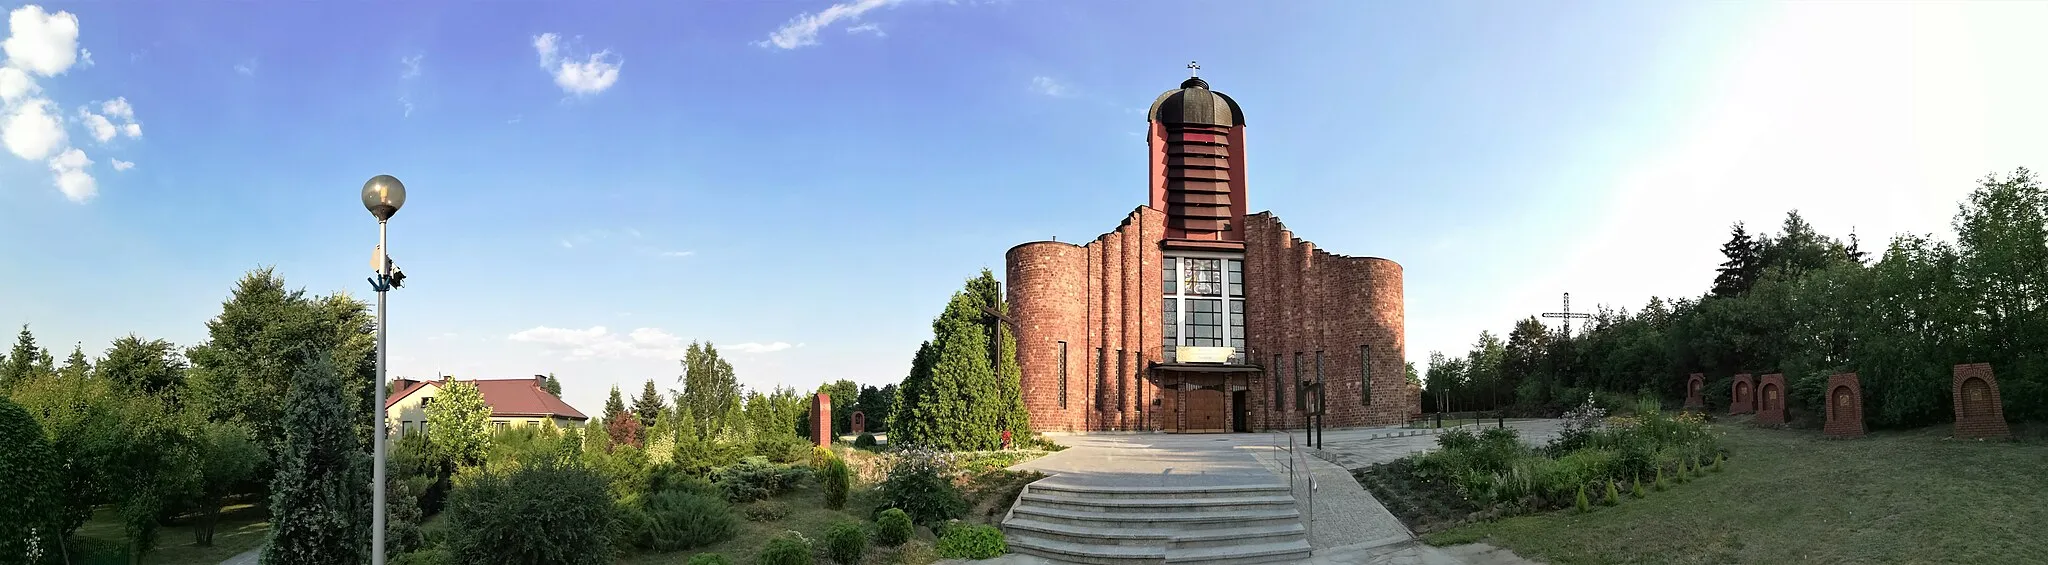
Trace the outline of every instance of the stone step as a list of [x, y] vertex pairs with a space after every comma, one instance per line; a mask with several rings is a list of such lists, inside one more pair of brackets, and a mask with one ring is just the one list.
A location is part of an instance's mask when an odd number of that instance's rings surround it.
[[1164, 562], [1172, 564], [1230, 565], [1307, 561], [1312, 550], [1306, 539], [1292, 541], [1239, 544], [1226, 546], [1168, 550]]
[[1184, 531], [1171, 528], [1108, 528], [1065, 524], [1018, 518], [1010, 520], [1004, 524], [1006, 536], [1021, 532], [1039, 538], [1070, 543], [1108, 545], [1152, 546], [1171, 548], [1192, 548], [1224, 546], [1251, 543], [1281, 542], [1305, 538], [1305, 529], [1299, 522], [1273, 526], [1239, 527]]
[[1306, 541], [1306, 528], [1297, 521], [1288, 524], [1275, 526], [1258, 526], [1179, 532], [1168, 539], [1168, 550], [1234, 546], [1246, 544], [1273, 543], [1296, 541]]
[[1109, 529], [1129, 528], [1150, 529], [1173, 528], [1183, 530], [1196, 530], [1261, 526], [1275, 526], [1299, 522], [1300, 513], [1291, 507], [1255, 510], [1175, 512], [1171, 511], [1147, 512], [1097, 512], [1044, 508], [1026, 504], [1020, 504], [1012, 510], [1012, 519], [1021, 518], [1059, 524]]
[[1019, 497], [1019, 503], [1043, 508], [1116, 513], [1144, 513], [1175, 509], [1196, 512], [1253, 510], [1292, 507], [1296, 500], [1285, 494], [1258, 496], [1180, 499], [1160, 498], [1108, 498], [1093, 496], [1079, 496], [1063, 493], [1027, 491]]
[[1275, 495], [1290, 496], [1290, 487], [1285, 484], [1208, 486], [1107, 486], [1070, 484], [1059, 482], [1054, 479], [1044, 479], [1028, 485], [1028, 491], [1065, 494], [1097, 498], [1162, 499], [1184, 500], [1208, 498], [1232, 498]]
[[1143, 565], [1164, 564], [1166, 549], [1158, 546], [1103, 545], [1076, 543], [1045, 538], [1020, 530], [1016, 536], [1006, 535], [1005, 543], [1011, 552], [1037, 556], [1059, 562], [1099, 565]]

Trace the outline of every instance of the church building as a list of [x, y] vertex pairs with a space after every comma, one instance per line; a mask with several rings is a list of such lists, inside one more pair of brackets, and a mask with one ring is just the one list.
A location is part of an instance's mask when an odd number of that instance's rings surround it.
[[1158, 96], [1149, 110], [1147, 203], [1130, 212], [1117, 228], [1083, 245], [1046, 240], [1017, 245], [1006, 253], [1007, 298], [1015, 332], [1023, 398], [1034, 430], [1047, 431], [1239, 432], [1303, 428], [1321, 399], [1325, 427], [1398, 425], [1419, 410], [1419, 393], [1405, 380], [1402, 266], [1384, 258], [1332, 254], [1296, 237], [1270, 212], [1249, 213], [1245, 116], [1238, 103], [1197, 77]]

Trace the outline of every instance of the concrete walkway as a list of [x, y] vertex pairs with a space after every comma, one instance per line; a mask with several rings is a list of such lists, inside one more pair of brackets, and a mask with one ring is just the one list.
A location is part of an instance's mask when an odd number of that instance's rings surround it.
[[222, 562], [221, 565], [257, 565], [259, 562], [262, 548], [260, 547], [234, 556]]
[[[1288, 435], [1276, 433], [1220, 434], [1118, 434], [1055, 436], [1054, 440], [1070, 448], [1011, 468], [1060, 475], [1093, 483], [1125, 484], [1133, 486], [1256, 484], [1293, 484], [1314, 553], [1308, 564], [1476, 565], [1534, 565], [1508, 551], [1481, 544], [1437, 548], [1420, 543], [1385, 507], [1351, 477], [1349, 470], [1435, 448], [1435, 434], [1393, 428], [1330, 430], [1324, 436], [1324, 450], [1309, 450], [1300, 431], [1292, 433], [1298, 454], [1288, 456]], [[1555, 435], [1557, 422], [1552, 420], [1510, 421], [1527, 442], [1540, 443]], [[1017, 565], [1054, 563], [1030, 555], [1012, 554], [997, 559], [974, 562]], [[1292, 478], [1287, 464], [1294, 461]]]

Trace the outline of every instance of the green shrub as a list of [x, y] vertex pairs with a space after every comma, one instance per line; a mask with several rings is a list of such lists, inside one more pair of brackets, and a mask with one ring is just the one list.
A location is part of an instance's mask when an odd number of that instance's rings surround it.
[[1453, 451], [1473, 448], [1479, 444], [1479, 439], [1469, 430], [1462, 428], [1458, 428], [1439, 434], [1437, 440], [1438, 447], [1446, 451]]
[[713, 480], [728, 501], [737, 503], [766, 499], [786, 492], [801, 483], [810, 474], [807, 468], [770, 462], [763, 457], [749, 457], [736, 464], [719, 469], [713, 475]]
[[436, 547], [397, 555], [388, 561], [388, 565], [455, 565], [457, 562], [453, 554], [445, 548]]
[[645, 497], [643, 507], [647, 520], [638, 536], [640, 548], [669, 552], [701, 547], [730, 539], [737, 532], [738, 522], [725, 502], [714, 497], [677, 491], [669, 491]]
[[1002, 532], [996, 527], [983, 525], [955, 524], [945, 528], [937, 545], [940, 556], [948, 558], [977, 559], [987, 559], [1000, 556], [1007, 551]]
[[732, 563], [727, 557], [722, 554], [714, 553], [700, 553], [691, 557], [686, 563], [686, 565], [732, 565]]
[[875, 436], [870, 433], [862, 433], [854, 440], [853, 447], [864, 449], [876, 447], [877, 443]]
[[1577, 491], [1575, 502], [1575, 506], [1579, 512], [1586, 512], [1590, 511], [1590, 505], [1584, 485], [1580, 485]]
[[1639, 499], [1645, 498], [1646, 494], [1643, 487], [1643, 481], [1638, 477], [1633, 481], [1633, 485], [1631, 491], [1631, 497]]
[[1611, 481], [1604, 481], [1606, 484], [1606, 494], [1603, 504], [1609, 506], [1616, 506], [1619, 502], [1619, 496], [1617, 487], [1615, 482]]
[[0, 498], [0, 554], [10, 557], [48, 555], [57, 551], [56, 533], [60, 528], [54, 517], [59, 509], [59, 467], [55, 453], [45, 439], [43, 430], [28, 410], [0, 395], [0, 484], [6, 484], [11, 494]]
[[790, 514], [787, 506], [781, 503], [773, 501], [759, 501], [743, 506], [743, 513], [747, 521], [755, 522], [767, 522], [780, 520]]
[[1689, 463], [1685, 461], [1681, 461], [1677, 470], [1674, 476], [1675, 481], [1680, 484], [1688, 482], [1692, 473], [1688, 467]]
[[960, 516], [966, 512], [966, 503], [950, 478], [950, 464], [945, 453], [920, 449], [911, 449], [902, 451], [878, 490], [882, 499], [881, 507], [902, 509], [918, 524], [935, 525]]
[[713, 484], [701, 476], [691, 473], [686, 467], [674, 464], [654, 466], [648, 471], [646, 493], [651, 494], [674, 491], [703, 495], [720, 495], [721, 491]]
[[844, 564], [855, 564], [860, 562], [868, 547], [868, 539], [866, 531], [858, 522], [841, 522], [833, 525], [828, 529], [824, 539], [828, 554], [834, 561]]
[[774, 463], [793, 464], [804, 462], [811, 456], [815, 444], [791, 434], [778, 434], [757, 438], [752, 444], [753, 455], [765, 458]]
[[822, 473], [826, 465], [830, 461], [839, 459], [838, 455], [830, 449], [825, 447], [812, 447], [809, 455], [807, 459], [809, 465], [813, 471]]
[[899, 508], [889, 508], [882, 511], [876, 519], [877, 527], [877, 540], [882, 546], [894, 547], [902, 544], [910, 539], [914, 533], [914, 525], [908, 514]]
[[507, 472], [485, 471], [463, 481], [449, 496], [447, 546], [458, 562], [522, 565], [572, 564], [609, 564], [613, 558], [612, 535], [616, 511], [604, 478], [582, 466], [544, 461]]
[[825, 493], [825, 507], [836, 510], [844, 507], [852, 484], [852, 471], [846, 462], [834, 456], [824, 463], [822, 480]]
[[1725, 457], [1717, 454], [1711, 468], [1711, 472], [1720, 473], [1723, 469], [1723, 462], [1725, 461]]
[[811, 542], [800, 534], [792, 531], [770, 540], [757, 555], [755, 561], [756, 565], [814, 565], [815, 561], [813, 556]]
[[1661, 468], [1658, 468], [1656, 472], [1653, 488], [1655, 491], [1662, 492], [1668, 490], [1669, 484], [1666, 480]]

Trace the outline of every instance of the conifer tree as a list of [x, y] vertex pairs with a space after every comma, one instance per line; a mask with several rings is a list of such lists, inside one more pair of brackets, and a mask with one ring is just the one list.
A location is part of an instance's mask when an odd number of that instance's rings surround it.
[[[1029, 433], [1028, 416], [1022, 406], [1013, 332], [999, 330], [992, 313], [1007, 313], [1000, 285], [986, 268], [979, 276], [968, 280], [963, 290], [956, 292], [942, 314], [933, 322], [934, 338], [913, 363], [913, 371], [904, 386], [905, 401], [899, 405], [909, 412], [897, 411], [890, 430], [905, 443], [954, 450], [994, 449], [1000, 445], [1002, 432], [1007, 429], [1019, 438]], [[1001, 341], [991, 339], [1001, 334]]]
[[263, 565], [327, 565], [361, 562], [367, 558], [369, 513], [368, 458], [354, 429], [353, 404], [344, 400], [341, 378], [330, 355], [319, 353], [311, 363], [303, 365], [292, 382], [281, 428], [286, 435], [281, 446], [278, 472], [272, 483], [270, 506], [273, 524], [260, 560]]
[[33, 375], [39, 361], [38, 355], [42, 350], [37, 347], [35, 338], [28, 325], [24, 323], [18, 335], [17, 342], [6, 358], [6, 363], [0, 366], [0, 390], [5, 390]]
[[650, 379], [645, 382], [642, 394], [635, 399], [632, 408], [633, 414], [639, 421], [643, 428], [650, 428], [654, 426], [658, 417], [666, 408], [664, 401], [657, 389], [654, 380]]
[[1721, 251], [1726, 259], [1717, 270], [1717, 275], [1712, 292], [1714, 296], [1725, 297], [1737, 296], [1747, 292], [1761, 276], [1763, 265], [1760, 244], [1748, 234], [1744, 225], [1738, 221], [1733, 227], [1730, 240], [1722, 246]]
[[605, 405], [603, 417], [609, 419], [615, 418], [626, 410], [619, 388], [614, 384], [611, 389], [608, 399]]
[[561, 394], [561, 383], [553, 373], [549, 373], [543, 381], [542, 388], [548, 392], [559, 397]]

